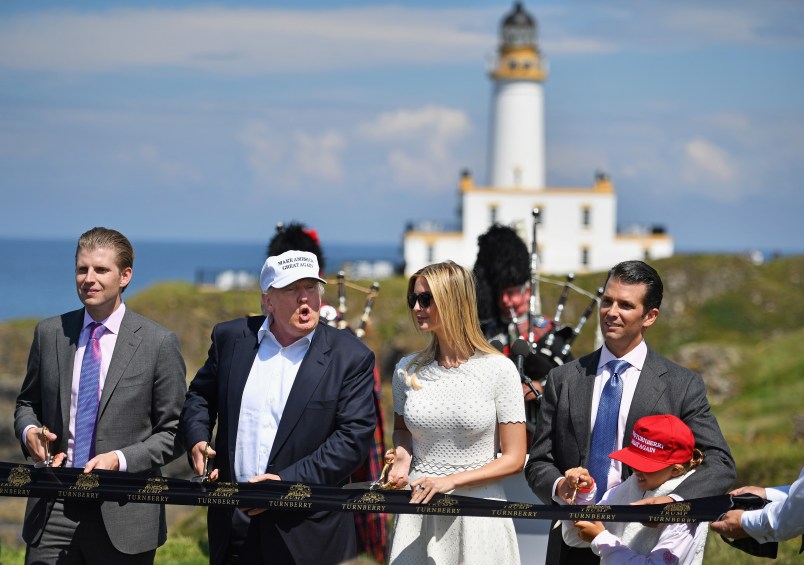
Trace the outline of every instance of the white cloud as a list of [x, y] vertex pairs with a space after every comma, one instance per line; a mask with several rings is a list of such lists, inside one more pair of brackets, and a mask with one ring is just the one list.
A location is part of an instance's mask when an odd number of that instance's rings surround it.
[[583, 9], [579, 10], [578, 2], [563, 3], [542, 9], [536, 6], [532, 8], [544, 32], [543, 45], [548, 58], [552, 55], [605, 54], [613, 52], [678, 52], [694, 50], [710, 46], [801, 47], [804, 36], [804, 4], [787, 0], [733, 0], [729, 2], [701, 2], [697, 0], [678, 0], [674, 2], [639, 3], [632, 0], [611, 0], [607, 2], [584, 3]]
[[547, 46], [545, 49], [549, 54], [556, 55], [600, 54], [605, 54], [619, 51], [620, 47], [614, 42], [601, 38], [577, 37], [562, 37], [545, 42]]
[[[360, 69], [410, 65], [475, 64], [492, 52], [499, 20], [504, 13], [500, 8], [444, 9], [372, 5], [312, 10], [202, 6], [183, 8], [120, 8], [92, 12], [67, 9], [5, 15], [0, 19], [0, 67], [23, 70], [62, 72], [109, 72], [135, 68], [194, 69], [209, 72], [246, 75]], [[547, 58], [560, 55], [602, 54], [633, 49], [668, 50], [690, 49], [700, 45], [729, 44], [800, 46], [804, 35], [804, 10], [801, 3], [786, 0], [736, 1], [718, 6], [685, 1], [644, 5], [624, 0], [584, 5], [529, 6], [545, 34], [539, 41]]]
[[739, 200], [740, 196], [739, 186], [737, 182], [738, 173], [736, 165], [726, 150], [703, 138], [696, 138], [686, 142], [683, 149], [684, 157], [682, 180], [694, 185], [695, 192], [707, 195], [716, 200], [725, 202]]
[[[348, 144], [346, 137], [333, 129], [320, 134], [313, 134], [299, 130], [285, 134], [281, 134], [262, 122], [251, 122], [237, 136], [238, 141], [246, 148], [248, 164], [259, 187], [286, 188], [311, 187], [318, 186], [318, 182], [330, 183], [340, 183], [345, 176], [342, 158]], [[305, 183], [312, 180], [316, 183]]]
[[205, 71], [241, 74], [265, 74], [277, 72], [305, 72], [408, 64], [429, 65], [455, 61], [476, 62], [494, 41], [488, 30], [489, 12], [485, 10], [431, 10], [383, 6], [324, 10], [296, 10], [201, 7], [182, 9], [117, 9], [92, 13], [57, 11], [15, 15], [0, 20], [0, 66], [16, 69], [65, 72], [100, 72], [149, 67], [201, 69]]
[[299, 172], [313, 179], [328, 182], [340, 182], [344, 176], [344, 168], [342, 162], [342, 155], [347, 146], [347, 139], [338, 132], [331, 130], [318, 136], [314, 136], [303, 132], [297, 132], [294, 136], [296, 147], [295, 159]]
[[803, 10], [800, 3], [783, 0], [767, 0], [760, 3], [749, 1], [735, 2], [714, 6], [705, 3], [695, 2], [686, 5], [666, 4], [667, 10], [661, 20], [668, 31], [677, 33], [677, 41], [697, 40], [712, 44], [775, 45], [802, 46], [801, 38], [804, 34]]
[[270, 129], [265, 123], [254, 122], [247, 125], [237, 136], [237, 140], [246, 148], [248, 165], [257, 180], [266, 183], [277, 180], [277, 170], [286, 153], [286, 148], [279, 138]]
[[123, 164], [134, 166], [141, 170], [143, 169], [152, 171], [161, 181], [175, 187], [180, 187], [188, 184], [198, 184], [202, 179], [201, 174], [193, 167], [177, 161], [169, 159], [163, 156], [155, 145], [146, 143], [138, 146], [129, 151], [118, 153], [118, 160]]
[[453, 155], [453, 146], [467, 136], [472, 127], [464, 111], [436, 106], [428, 106], [417, 109], [402, 109], [378, 115], [373, 121], [360, 124], [356, 131], [358, 136], [370, 141], [389, 145], [386, 161], [392, 172], [395, 182], [402, 186], [425, 188], [437, 188], [453, 182], [458, 165]]

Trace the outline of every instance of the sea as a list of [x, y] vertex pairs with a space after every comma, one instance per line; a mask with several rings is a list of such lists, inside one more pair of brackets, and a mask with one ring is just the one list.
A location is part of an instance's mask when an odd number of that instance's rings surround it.
[[[75, 240], [45, 240], [0, 238], [0, 321], [24, 318], [41, 318], [60, 314], [80, 307], [75, 288], [74, 268]], [[267, 242], [243, 243], [179, 242], [132, 241], [135, 251], [134, 274], [125, 296], [130, 296], [161, 281], [207, 281], [223, 271], [242, 271], [257, 276], [266, 256]], [[384, 263], [396, 267], [402, 262], [402, 253], [400, 244], [362, 244], [334, 243], [323, 246], [327, 272], [337, 272], [347, 263]]]

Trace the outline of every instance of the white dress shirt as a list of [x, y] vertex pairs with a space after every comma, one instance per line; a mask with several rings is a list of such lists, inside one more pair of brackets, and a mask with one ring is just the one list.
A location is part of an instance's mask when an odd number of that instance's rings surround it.
[[284, 409], [300, 366], [310, 346], [314, 331], [286, 347], [282, 347], [269, 329], [273, 318], [269, 315], [258, 332], [259, 347], [243, 391], [239, 415], [234, 464], [235, 481], [242, 482], [266, 472], [269, 458]]
[[761, 543], [787, 540], [804, 533], [804, 468], [802, 468], [798, 478], [792, 485], [779, 487], [766, 488], [766, 497], [771, 502], [762, 509], [743, 512], [741, 520], [741, 526], [746, 533]]
[[[66, 467], [72, 467], [75, 447], [75, 425], [81, 369], [85, 350], [91, 333], [88, 326], [96, 321], [85, 311], [82, 326], [74, 359], [72, 377], [70, 401], [70, 412], [66, 458]], [[99, 381], [98, 401], [101, 397], [122, 321], [126, 311], [125, 303], [121, 304], [108, 318], [101, 321], [105, 329], [99, 340], [101, 352], [101, 361]], [[119, 471], [124, 472], [128, 469], [125, 457], [120, 450], [115, 450], [119, 461]], [[23, 433], [23, 437], [27, 438], [27, 430], [34, 426], [28, 426]]]
[[[621, 358], [631, 364], [620, 376], [623, 382], [623, 388], [618, 418], [616, 442], [616, 450], [622, 449], [624, 445], [630, 444], [631, 437], [624, 438], [625, 431], [628, 416], [635, 391], [647, 354], [647, 345], [643, 339], [638, 346]], [[605, 386], [612, 375], [606, 365], [610, 361], [618, 359], [603, 345], [594, 385], [590, 426], [590, 438], [595, 424], [601, 395]], [[621, 483], [622, 463], [616, 460], [611, 460], [608, 477], [608, 483], [604, 490], [608, 490]]]
[[[637, 383], [647, 356], [647, 345], [643, 339], [635, 348], [621, 358], [627, 361], [631, 364], [620, 376], [623, 382], [623, 388], [618, 418], [616, 451], [622, 448], [627, 420]], [[610, 361], [618, 359], [615, 355], [610, 352], [604, 344], [602, 348], [595, 379], [592, 401], [590, 424], [590, 437], [595, 424], [602, 390], [612, 375], [606, 365]], [[605, 487], [604, 492], [621, 483], [622, 462], [611, 460], [608, 477], [608, 483]], [[556, 495], [556, 489], [561, 477], [553, 485], [554, 500], [558, 502], [562, 499]], [[626, 441], [630, 442], [630, 437]], [[596, 488], [601, 488], [599, 484]]]

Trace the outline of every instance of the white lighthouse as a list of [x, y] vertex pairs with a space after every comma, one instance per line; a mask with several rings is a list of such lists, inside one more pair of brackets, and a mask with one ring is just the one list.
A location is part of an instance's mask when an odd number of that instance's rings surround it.
[[537, 22], [518, 1], [501, 22], [497, 57], [489, 75], [493, 85], [489, 129], [488, 186], [477, 186], [468, 170], [461, 173], [459, 184], [460, 206], [459, 229], [447, 229], [435, 222], [422, 218], [410, 223], [404, 237], [405, 273], [409, 275], [425, 265], [450, 259], [469, 268], [473, 266], [477, 252], [477, 238], [496, 223], [513, 227], [531, 249], [533, 228], [531, 210], [540, 209], [540, 224], [536, 233], [542, 272], [547, 274], [576, 273], [605, 271], [618, 262], [630, 259], [655, 259], [672, 256], [674, 242], [661, 227], [634, 226], [627, 230], [617, 231], [617, 196], [611, 179], [603, 172], [590, 172], [592, 186], [556, 188], [546, 186], [545, 128], [544, 123], [546, 65], [537, 43]]
[[537, 46], [537, 30], [535, 21], [523, 8], [521, 3], [516, 3], [513, 12], [505, 18], [501, 26], [501, 35], [496, 67], [489, 73], [494, 83], [491, 113], [488, 168], [489, 174], [488, 185], [493, 187], [540, 189], [545, 188], [544, 105], [543, 82], [546, 78], [546, 71]]

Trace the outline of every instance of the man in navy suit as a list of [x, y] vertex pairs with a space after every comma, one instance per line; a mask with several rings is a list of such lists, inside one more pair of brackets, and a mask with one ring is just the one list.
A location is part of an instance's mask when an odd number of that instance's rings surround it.
[[[526, 478], [533, 491], [545, 503], [571, 502], [573, 489], [563, 474], [569, 469], [580, 466], [589, 467], [592, 451], [606, 451], [603, 479], [596, 489], [601, 493], [618, 484], [630, 474], [630, 469], [607, 457], [608, 453], [624, 447], [624, 438], [630, 438], [636, 419], [655, 414], [672, 414], [683, 420], [693, 432], [696, 446], [705, 455], [702, 465], [669, 496], [642, 502], [668, 502], [725, 493], [736, 477], [734, 460], [707, 401], [705, 386], [701, 376], [666, 359], [647, 346], [643, 335], [657, 319], [663, 295], [663, 284], [657, 272], [643, 261], [624, 261], [610, 270], [600, 305], [600, 321], [605, 346], [588, 355], [554, 369], [549, 373], [536, 427], [537, 431], [525, 469]], [[596, 430], [594, 423], [602, 418], [599, 410], [604, 388], [617, 379], [608, 364], [618, 360], [627, 362], [619, 375], [622, 393], [616, 413], [615, 449], [600, 449], [592, 439]], [[548, 545], [547, 564], [599, 564], [599, 559], [590, 549], [570, 547], [562, 541], [561, 528], [552, 528]]]
[[[318, 322], [324, 281], [319, 276], [319, 266], [314, 253], [290, 251], [267, 258], [260, 275], [264, 316], [243, 318], [215, 325], [207, 360], [190, 384], [181, 418], [181, 427], [193, 468], [201, 475], [206, 451], [216, 462], [210, 478], [237, 482], [274, 480], [336, 486], [344, 484], [368, 454], [376, 424], [372, 399], [374, 354], [354, 336]], [[208, 512], [210, 563], [333, 564], [356, 556], [354, 520], [349, 513], [277, 511], [258, 508], [245, 510], [252, 519], [244, 545], [236, 548], [230, 541], [233, 511], [211, 507]], [[217, 420], [214, 450], [207, 447]]]

